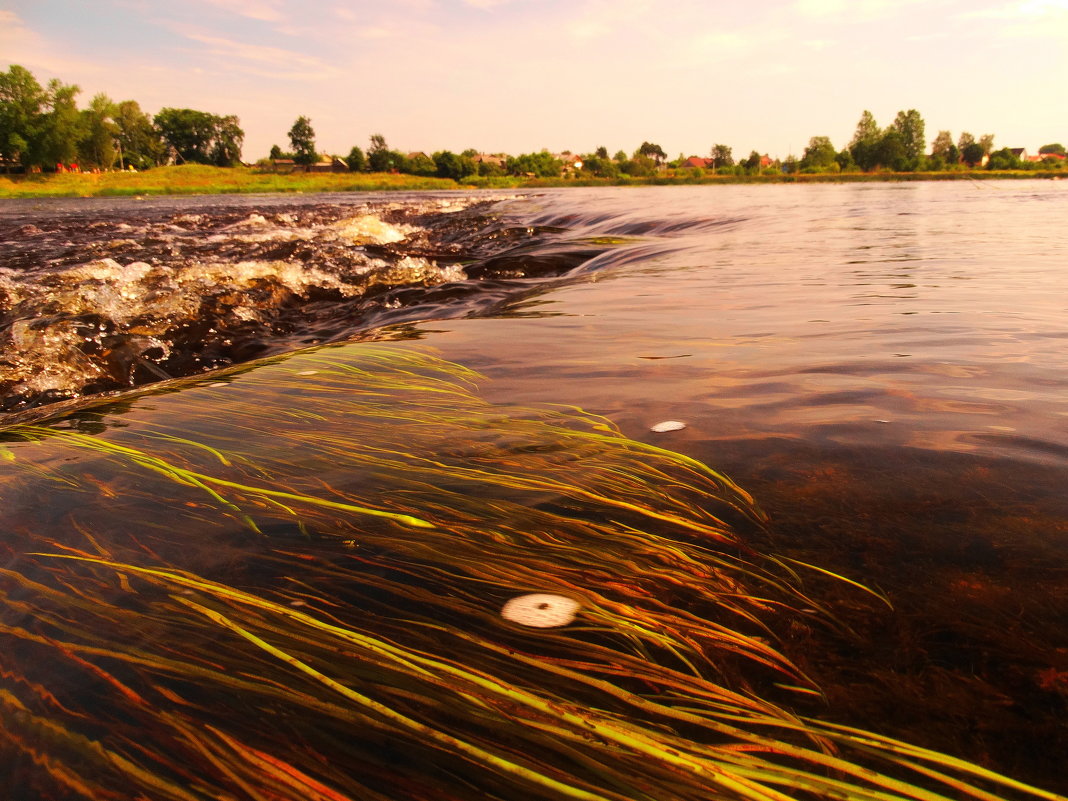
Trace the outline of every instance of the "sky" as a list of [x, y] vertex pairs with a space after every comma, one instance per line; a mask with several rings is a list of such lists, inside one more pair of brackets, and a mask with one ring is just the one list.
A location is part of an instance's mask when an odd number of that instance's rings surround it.
[[238, 115], [245, 133], [244, 159], [265, 157], [273, 143], [289, 149], [287, 133], [298, 115], [310, 118], [319, 152], [342, 154], [379, 132], [400, 151], [589, 152], [600, 146], [632, 153], [644, 140], [661, 145], [668, 155], [708, 155], [713, 144], [727, 144], [742, 159], [754, 150], [774, 156], [801, 155], [811, 136], [828, 136], [838, 149], [847, 145], [865, 108], [886, 126], [899, 110], [918, 109], [925, 121], [928, 142], [941, 130], [995, 135], [996, 147], [1025, 147], [1033, 154], [1043, 144], [1068, 141], [1064, 91], [1068, 78], [1068, 0], [533, 0], [0, 0], [0, 70], [21, 63], [43, 83], [54, 77], [81, 86], [81, 105], [101, 91], [116, 101], [134, 99], [152, 115], [164, 106]]

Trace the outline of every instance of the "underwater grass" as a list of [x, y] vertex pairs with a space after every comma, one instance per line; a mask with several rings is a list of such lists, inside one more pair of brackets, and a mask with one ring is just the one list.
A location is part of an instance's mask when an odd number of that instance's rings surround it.
[[[114, 405], [99, 403], [5, 428], [0, 488], [7, 532], [0, 546], [0, 755], [26, 798], [281, 799], [832, 799], [1057, 798], [969, 763], [863, 731], [796, 716], [789, 709], [791, 694], [819, 692], [775, 647], [776, 620], [792, 616], [837, 625], [804, 590], [797, 571], [809, 569], [749, 551], [740, 533], [764, 519], [751, 498], [725, 477], [685, 456], [628, 439], [603, 418], [570, 407], [495, 407], [477, 396], [477, 374], [402, 346], [363, 344], [321, 350], [233, 371], [225, 380], [177, 381]], [[527, 591], [562, 594], [582, 604], [577, 621], [563, 628], [531, 630], [500, 618], [502, 603]]]

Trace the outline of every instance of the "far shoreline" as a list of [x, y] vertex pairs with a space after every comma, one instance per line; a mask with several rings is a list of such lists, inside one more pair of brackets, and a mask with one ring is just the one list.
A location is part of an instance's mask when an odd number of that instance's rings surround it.
[[885, 183], [927, 181], [1061, 179], [1066, 173], [1061, 170], [1043, 170], [912, 172], [803, 173], [767, 175], [694, 175], [689, 173], [665, 174], [639, 178], [528, 178], [516, 176], [475, 177], [459, 181], [450, 179], [389, 173], [308, 173], [280, 174], [247, 167], [224, 168], [187, 165], [155, 168], [141, 173], [125, 172], [66, 174], [0, 175], [0, 199], [12, 199], [189, 195], [412, 191], [631, 186], [668, 186], [854, 183]]

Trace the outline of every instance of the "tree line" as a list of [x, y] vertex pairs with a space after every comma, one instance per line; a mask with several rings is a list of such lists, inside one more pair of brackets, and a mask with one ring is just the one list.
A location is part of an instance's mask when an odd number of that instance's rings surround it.
[[[880, 127], [870, 111], [863, 112], [850, 143], [840, 151], [836, 150], [827, 136], [812, 137], [800, 160], [790, 159], [783, 165], [785, 171], [807, 173], [887, 170], [897, 172], [941, 171], [966, 168], [973, 169], [984, 164], [990, 170], [1006, 170], [1032, 166], [1048, 167], [1049, 163], [1035, 165], [1024, 161], [1008, 147], [994, 150], [994, 134], [985, 134], [977, 138], [968, 132], [962, 132], [955, 143], [951, 131], [941, 130], [932, 141], [930, 151], [926, 148], [925, 123], [920, 113], [914, 109], [898, 112], [893, 121], [884, 128]], [[1065, 147], [1057, 142], [1039, 147], [1039, 155], [1053, 155], [1049, 162], [1059, 162], [1055, 155], [1065, 155]]]
[[244, 133], [236, 116], [220, 116], [192, 109], [164, 108], [152, 118], [133, 100], [114, 102], [104, 93], [95, 95], [85, 108], [79, 109], [76, 100], [80, 88], [54, 78], [42, 87], [30, 71], [18, 65], [13, 65], [5, 72], [0, 72], [0, 162], [5, 168], [20, 167], [30, 171], [77, 164], [80, 169], [145, 169], [172, 161], [229, 166], [240, 163]]
[[[184, 108], [164, 108], [151, 117], [133, 100], [114, 102], [105, 94], [96, 94], [84, 109], [77, 106], [78, 86], [53, 79], [43, 87], [26, 68], [14, 64], [0, 75], [0, 169], [21, 168], [30, 171], [77, 164], [84, 169], [143, 169], [174, 162], [229, 166], [240, 164], [244, 133], [237, 117]], [[839, 151], [827, 136], [812, 136], [802, 156], [773, 161], [754, 150], [746, 158], [735, 161], [730, 146], [715, 144], [700, 170], [726, 174], [853, 172], [883, 170], [898, 172], [973, 169], [985, 163], [989, 169], [1011, 169], [1058, 164], [1066, 149], [1058, 143], [1041, 146], [1039, 154], [1051, 157], [1046, 164], [1023, 163], [1009, 147], [994, 151], [994, 135], [976, 137], [965, 131], [955, 141], [950, 131], [939, 131], [927, 150], [924, 118], [914, 109], [899, 111], [889, 125], [881, 128], [870, 111], [863, 112], [850, 143]], [[472, 147], [459, 153], [407, 154], [391, 149], [382, 134], [373, 134], [366, 150], [354, 145], [345, 160], [350, 171], [396, 172], [461, 180], [473, 176], [511, 175], [553, 178], [566, 171], [600, 178], [649, 177], [668, 167], [679, 167], [687, 160], [683, 154], [671, 162], [658, 144], [645, 141], [629, 155], [621, 150], [611, 156], [603, 146], [588, 154], [558, 156], [545, 151], [514, 156], [499, 154], [486, 158]], [[272, 146], [270, 160], [292, 158], [296, 164], [309, 165], [319, 161], [311, 120], [301, 115], [288, 132], [290, 151]]]

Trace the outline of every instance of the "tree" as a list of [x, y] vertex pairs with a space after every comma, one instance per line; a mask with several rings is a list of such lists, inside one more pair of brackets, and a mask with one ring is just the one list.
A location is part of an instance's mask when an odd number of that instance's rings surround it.
[[636, 156], [640, 155], [653, 159], [658, 167], [667, 158], [666, 154], [658, 144], [647, 142], [643, 142], [636, 152]]
[[238, 117], [231, 115], [220, 117], [206, 112], [190, 109], [163, 108], [153, 119], [162, 139], [173, 151], [177, 160], [184, 162], [230, 166], [240, 161], [244, 133], [240, 126]]
[[951, 132], [947, 130], [941, 130], [931, 144], [931, 156], [937, 156], [946, 157], [953, 146], [954, 148]]
[[39, 136], [45, 93], [30, 71], [19, 65], [11, 65], [7, 72], [0, 72], [0, 159], [29, 166], [31, 144]]
[[[406, 160], [408, 164], [406, 168], [409, 173], [422, 176], [434, 176], [437, 171], [437, 166], [433, 158], [429, 157], [422, 153], [418, 153], [411, 158]], [[461, 159], [470, 161], [471, 168], [480, 172], [483, 165], [478, 164], [472, 159], [467, 159], [461, 154]]]
[[627, 161], [627, 155], [623, 150], [619, 150], [613, 155], [613, 160], [620, 164]]
[[959, 138], [957, 146], [959, 151], [962, 153], [967, 146], [975, 143], [975, 139], [973, 135], [967, 132], [962, 132]]
[[117, 130], [115, 139], [119, 152], [120, 167], [130, 165], [139, 170], [147, 169], [162, 162], [164, 155], [164, 146], [157, 129], [153, 126], [151, 117], [142, 111], [138, 103], [132, 100], [126, 100], [117, 104], [113, 118]]
[[620, 171], [619, 166], [614, 160], [610, 159], [606, 156], [599, 156], [595, 154], [584, 159], [582, 170], [598, 177], [613, 178], [618, 177]]
[[367, 168], [367, 159], [363, 150], [358, 146], [352, 147], [346, 160], [350, 171], [355, 172], [364, 172]]
[[274, 160], [279, 160], [284, 158], [283, 152], [280, 147], [276, 143], [271, 147], [268, 158], [273, 161]]
[[726, 167], [734, 166], [734, 161], [731, 148], [723, 144], [715, 144], [710, 151], [710, 155], [713, 161], [714, 168]]
[[920, 166], [925, 152], [925, 124], [919, 112], [913, 109], [907, 111], [899, 111], [891, 127], [900, 135], [905, 157], [903, 165], [905, 169], [914, 170]]
[[608, 159], [608, 154], [607, 150], [605, 146], [599, 146], [596, 150], [594, 154], [595, 157], [601, 159]]
[[211, 155], [211, 162], [216, 166], [225, 167], [234, 166], [240, 163], [244, 134], [239, 124], [239, 118], [234, 115], [230, 115], [216, 118], [216, 126]]
[[371, 171], [380, 172], [385, 172], [389, 171], [395, 167], [393, 155], [389, 149], [384, 136], [380, 134], [375, 134], [370, 137], [370, 145], [367, 156], [368, 164]]
[[857, 166], [853, 159], [852, 155], [848, 149], [845, 148], [836, 154], [835, 159], [840, 172], [856, 172]]
[[836, 159], [837, 154], [833, 145], [827, 136], [815, 136], [810, 139], [800, 162], [800, 169], [805, 170], [823, 172], [836, 169], [838, 167]]
[[968, 166], [973, 168], [980, 164], [985, 154], [982, 147], [979, 143], [973, 141], [960, 148], [962, 159]]
[[744, 166], [746, 170], [752, 173], [759, 171], [761, 163], [761, 156], [757, 151], [752, 150], [748, 157], [740, 163]]
[[79, 143], [79, 155], [81, 163], [102, 169], [110, 169], [119, 158], [115, 143], [119, 128], [112, 119], [117, 111], [115, 104], [105, 94], [101, 93], [93, 97], [88, 107], [81, 112], [84, 136]]
[[1059, 143], [1054, 143], [1050, 144], [1044, 145], [1039, 148], [1038, 153], [1041, 155], [1055, 154], [1065, 156], [1066, 152], [1065, 146]]
[[1020, 159], [1007, 147], [999, 150], [991, 154], [987, 166], [987, 170], [1004, 170], [1019, 169], [1021, 165]]
[[621, 172], [636, 177], [648, 177], [656, 174], [657, 164], [652, 157], [637, 153], [633, 158], [624, 162], [620, 166]]
[[563, 166], [562, 162], [554, 157], [548, 152], [544, 150], [538, 153], [522, 154], [516, 157], [509, 157], [506, 163], [506, 170], [513, 175], [523, 175], [531, 173], [539, 177], [558, 177], [561, 173]]
[[74, 162], [77, 157], [77, 147], [84, 134], [83, 120], [77, 108], [75, 99], [80, 90], [77, 85], [65, 85], [56, 78], [49, 82], [46, 92], [45, 111], [41, 119], [38, 139], [30, 143], [30, 163], [39, 166]]
[[455, 154], [449, 151], [435, 152], [432, 157], [435, 167], [435, 173], [438, 177], [454, 179], [458, 181], [477, 172], [477, 166], [471, 158]]
[[154, 116], [154, 122], [164, 142], [173, 150], [178, 161], [193, 163], [209, 164], [212, 145], [215, 133], [215, 117], [208, 113], [191, 109], [164, 108]]
[[895, 127], [890, 127], [884, 133], [875, 147], [872, 154], [875, 164], [883, 168], [895, 171], [903, 171], [910, 168], [910, 162], [902, 135]]
[[299, 116], [289, 131], [288, 135], [293, 152], [293, 159], [297, 164], [308, 165], [315, 163], [319, 158], [315, 148], [315, 134], [308, 118], [304, 116]]
[[993, 150], [993, 145], [995, 137], [993, 134], [985, 134], [979, 138], [978, 143], [983, 149], [984, 155], [989, 155]]
[[871, 112], [866, 109], [862, 114], [853, 137], [848, 148], [853, 159], [860, 168], [867, 171], [875, 167], [878, 162], [876, 155], [876, 150], [882, 137], [882, 133]]

